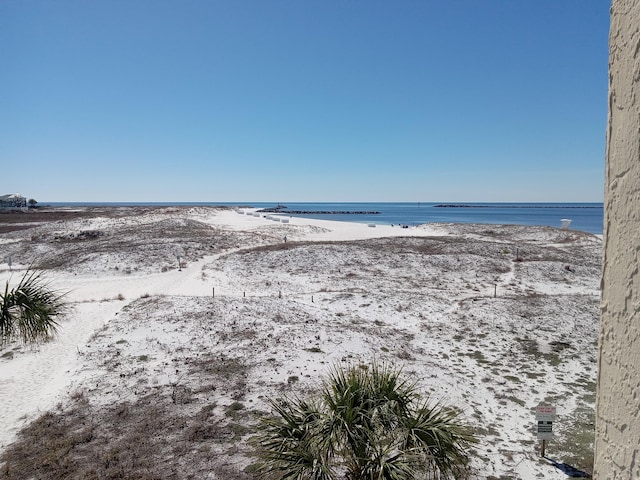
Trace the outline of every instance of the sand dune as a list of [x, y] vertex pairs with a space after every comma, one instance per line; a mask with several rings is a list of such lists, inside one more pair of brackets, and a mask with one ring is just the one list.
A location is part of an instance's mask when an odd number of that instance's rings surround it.
[[[541, 227], [435, 224], [408, 228], [291, 218], [287, 224], [222, 208], [178, 208], [95, 208], [15, 222], [21, 229], [5, 227], [0, 235], [1, 260], [10, 255], [19, 271], [33, 262], [43, 267], [56, 287], [66, 290], [72, 307], [54, 340], [32, 348], [13, 343], [0, 350], [0, 444], [6, 458], [28, 457], [33, 464], [42, 461], [24, 449], [37, 438], [51, 438], [54, 424], [59, 438], [75, 438], [57, 474], [40, 472], [38, 478], [55, 478], [63, 472], [89, 472], [92, 467], [112, 479], [119, 472], [147, 472], [149, 478], [251, 478], [250, 439], [257, 417], [266, 410], [265, 398], [313, 389], [324, 372], [335, 363], [368, 363], [374, 358], [402, 365], [432, 397], [459, 407], [476, 428], [479, 439], [473, 462], [478, 478], [566, 479], [564, 474], [536, 454], [534, 407], [543, 402], [557, 406], [556, 438], [547, 449], [549, 457], [587, 470], [592, 453], [601, 239], [586, 233]], [[16, 281], [20, 274], [0, 263], [0, 280]]]

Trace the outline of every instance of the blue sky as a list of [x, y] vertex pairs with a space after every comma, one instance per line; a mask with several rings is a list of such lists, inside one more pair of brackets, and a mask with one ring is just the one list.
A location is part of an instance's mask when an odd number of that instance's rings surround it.
[[410, 1], [300, 0], [134, 0], [72, 1], [0, 0], [0, 194], [15, 192], [46, 201], [602, 201], [607, 101], [609, 2], [601, 0], [431, 0]]

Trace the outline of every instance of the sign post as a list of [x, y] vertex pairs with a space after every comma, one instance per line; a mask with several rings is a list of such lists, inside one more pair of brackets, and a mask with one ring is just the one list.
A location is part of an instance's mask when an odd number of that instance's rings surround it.
[[541, 451], [541, 456], [545, 458], [546, 448], [546, 441], [553, 439], [552, 426], [556, 416], [556, 407], [545, 405], [538, 405], [536, 409], [537, 435], [537, 439], [542, 440]]

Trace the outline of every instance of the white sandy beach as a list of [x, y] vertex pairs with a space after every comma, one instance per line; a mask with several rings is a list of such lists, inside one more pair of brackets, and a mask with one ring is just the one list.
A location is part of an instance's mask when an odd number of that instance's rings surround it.
[[[433, 224], [409, 228], [294, 218], [286, 224], [228, 209], [187, 207], [111, 211], [50, 222], [0, 235], [1, 262], [12, 255], [13, 273], [5, 262], [0, 264], [0, 281], [16, 282], [28, 263], [44, 259], [52, 285], [67, 292], [71, 307], [55, 339], [33, 348], [14, 343], [0, 351], [0, 449], [8, 451], [24, 427], [50, 409], [58, 415], [90, 408], [93, 418], [108, 418], [115, 406], [127, 404], [130, 413], [155, 394], [169, 438], [185, 440], [184, 453], [165, 456], [165, 469], [193, 467], [193, 478], [249, 478], [251, 426], [255, 415], [266, 410], [265, 398], [312, 389], [328, 368], [337, 363], [370, 363], [374, 358], [402, 365], [434, 398], [459, 407], [480, 437], [473, 460], [478, 478], [563, 479], [566, 475], [538, 456], [534, 420], [535, 405], [546, 402], [557, 407], [556, 437], [547, 448], [549, 458], [574, 465], [588, 448], [594, 408], [601, 239], [591, 234], [541, 227]], [[184, 429], [197, 430], [199, 421], [220, 427], [209, 435], [182, 437]], [[92, 438], [109, 439], [109, 425], [96, 425]], [[124, 442], [129, 434], [113, 424], [113, 437]], [[240, 403], [245, 416], [230, 413]], [[162, 443], [158, 450], [174, 448]]]

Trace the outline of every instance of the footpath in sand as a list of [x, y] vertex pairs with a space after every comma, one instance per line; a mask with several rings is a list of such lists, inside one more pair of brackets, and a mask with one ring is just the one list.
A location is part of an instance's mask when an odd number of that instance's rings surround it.
[[[291, 218], [285, 223], [221, 208], [97, 208], [3, 221], [0, 233], [1, 262], [11, 255], [15, 271], [0, 263], [0, 281], [15, 283], [28, 264], [36, 261], [56, 288], [67, 291], [71, 308], [54, 340], [33, 348], [13, 343], [0, 350], [0, 450], [13, 471], [7, 478], [31, 478], [36, 474], [25, 465], [47, 465], [36, 478], [114, 478], [125, 473], [134, 478], [253, 478], [250, 439], [259, 416], [268, 410], [265, 399], [312, 390], [326, 371], [336, 363], [367, 364], [376, 359], [403, 366], [434, 400], [441, 400], [462, 410], [480, 439], [473, 453], [474, 478], [565, 479], [563, 471], [538, 456], [534, 421], [536, 404], [556, 405], [558, 414], [547, 453], [554, 461], [589, 471], [592, 454], [601, 240], [591, 234], [543, 227], [435, 224], [408, 228]], [[38, 456], [38, 444], [48, 444], [47, 460]]]

